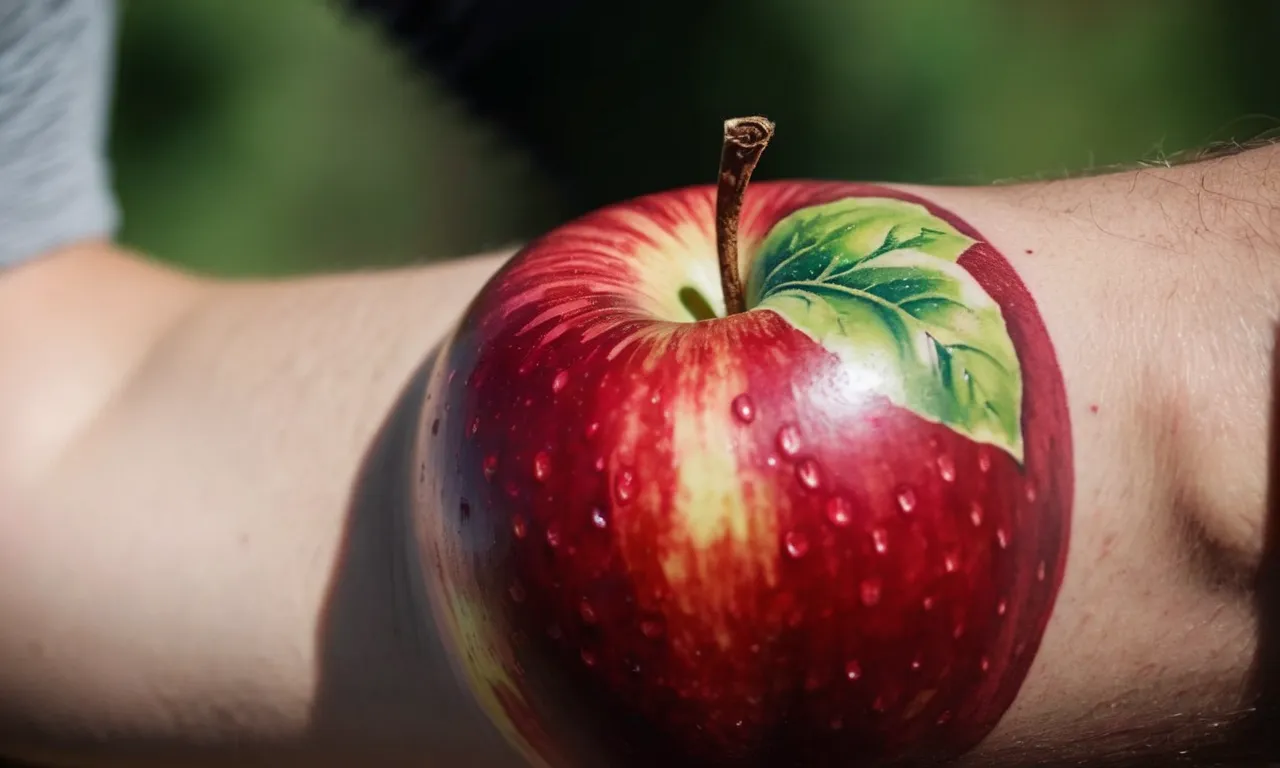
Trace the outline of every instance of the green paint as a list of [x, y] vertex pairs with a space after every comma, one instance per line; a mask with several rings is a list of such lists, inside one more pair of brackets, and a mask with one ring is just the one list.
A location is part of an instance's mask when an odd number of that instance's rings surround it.
[[762, 244], [748, 277], [747, 300], [752, 308], [771, 309], [848, 362], [857, 365], [874, 377], [874, 388], [895, 403], [977, 441], [1000, 447], [1022, 461], [1021, 415], [1022, 385], [1020, 366], [1000, 309], [971, 274], [955, 262], [974, 241], [919, 205], [886, 198], [849, 198], [797, 211], [775, 225]]

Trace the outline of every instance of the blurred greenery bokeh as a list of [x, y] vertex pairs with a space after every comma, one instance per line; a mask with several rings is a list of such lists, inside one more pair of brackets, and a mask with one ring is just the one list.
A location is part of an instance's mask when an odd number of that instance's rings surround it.
[[427, 261], [504, 246], [606, 202], [714, 177], [722, 118], [757, 111], [775, 118], [780, 128], [758, 177], [818, 177], [944, 183], [976, 183], [1069, 173], [1160, 157], [1213, 142], [1245, 139], [1276, 127], [1280, 103], [1272, 45], [1280, 26], [1280, 2], [1053, 0], [660, 0], [626, 5], [588, 0], [494, 53], [472, 79], [505, 119], [481, 119], [369, 24], [340, 11], [332, 0], [123, 0], [112, 149], [126, 242], [174, 262], [223, 274], [274, 274]]

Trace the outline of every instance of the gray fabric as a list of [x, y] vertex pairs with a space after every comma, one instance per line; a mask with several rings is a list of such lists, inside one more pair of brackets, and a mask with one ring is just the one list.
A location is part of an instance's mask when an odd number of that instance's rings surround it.
[[114, 0], [0, 0], [0, 268], [80, 239], [113, 236], [119, 215], [112, 195], [105, 146], [115, 29]]

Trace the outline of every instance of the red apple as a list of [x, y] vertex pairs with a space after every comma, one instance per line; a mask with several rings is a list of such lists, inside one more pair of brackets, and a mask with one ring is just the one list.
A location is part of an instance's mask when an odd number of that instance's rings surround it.
[[[421, 464], [415, 537], [436, 615], [468, 686], [505, 734], [534, 764], [587, 767], [622, 765], [867, 765], [955, 756], [979, 743], [1012, 703], [1040, 643], [1064, 569], [1073, 486], [1071, 435], [1062, 375], [1034, 301], [1006, 260], [971, 227], [926, 200], [875, 185], [796, 181], [755, 184], [739, 199], [752, 163], [722, 174], [720, 189], [700, 187], [652, 195], [594, 213], [552, 232], [524, 249], [486, 285], [446, 344], [431, 378], [417, 449]], [[735, 301], [738, 231], [747, 310], [725, 314], [725, 295]]]

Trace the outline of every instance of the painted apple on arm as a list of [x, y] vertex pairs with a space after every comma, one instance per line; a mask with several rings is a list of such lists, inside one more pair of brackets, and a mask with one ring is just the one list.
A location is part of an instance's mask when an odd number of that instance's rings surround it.
[[746, 183], [773, 126], [759, 117], [728, 121], [719, 187], [676, 190], [610, 207], [553, 231], [522, 251], [482, 290], [447, 343], [432, 376], [417, 449], [420, 465], [415, 540], [435, 612], [468, 686], [503, 732], [533, 763], [553, 766], [694, 765], [871, 765], [918, 762], [962, 754], [988, 734], [1019, 692], [1048, 621], [1065, 564], [1073, 484], [1071, 435], [1062, 376], [1034, 302], [1008, 263], [972, 228], [926, 201], [883, 187], [825, 182]]

